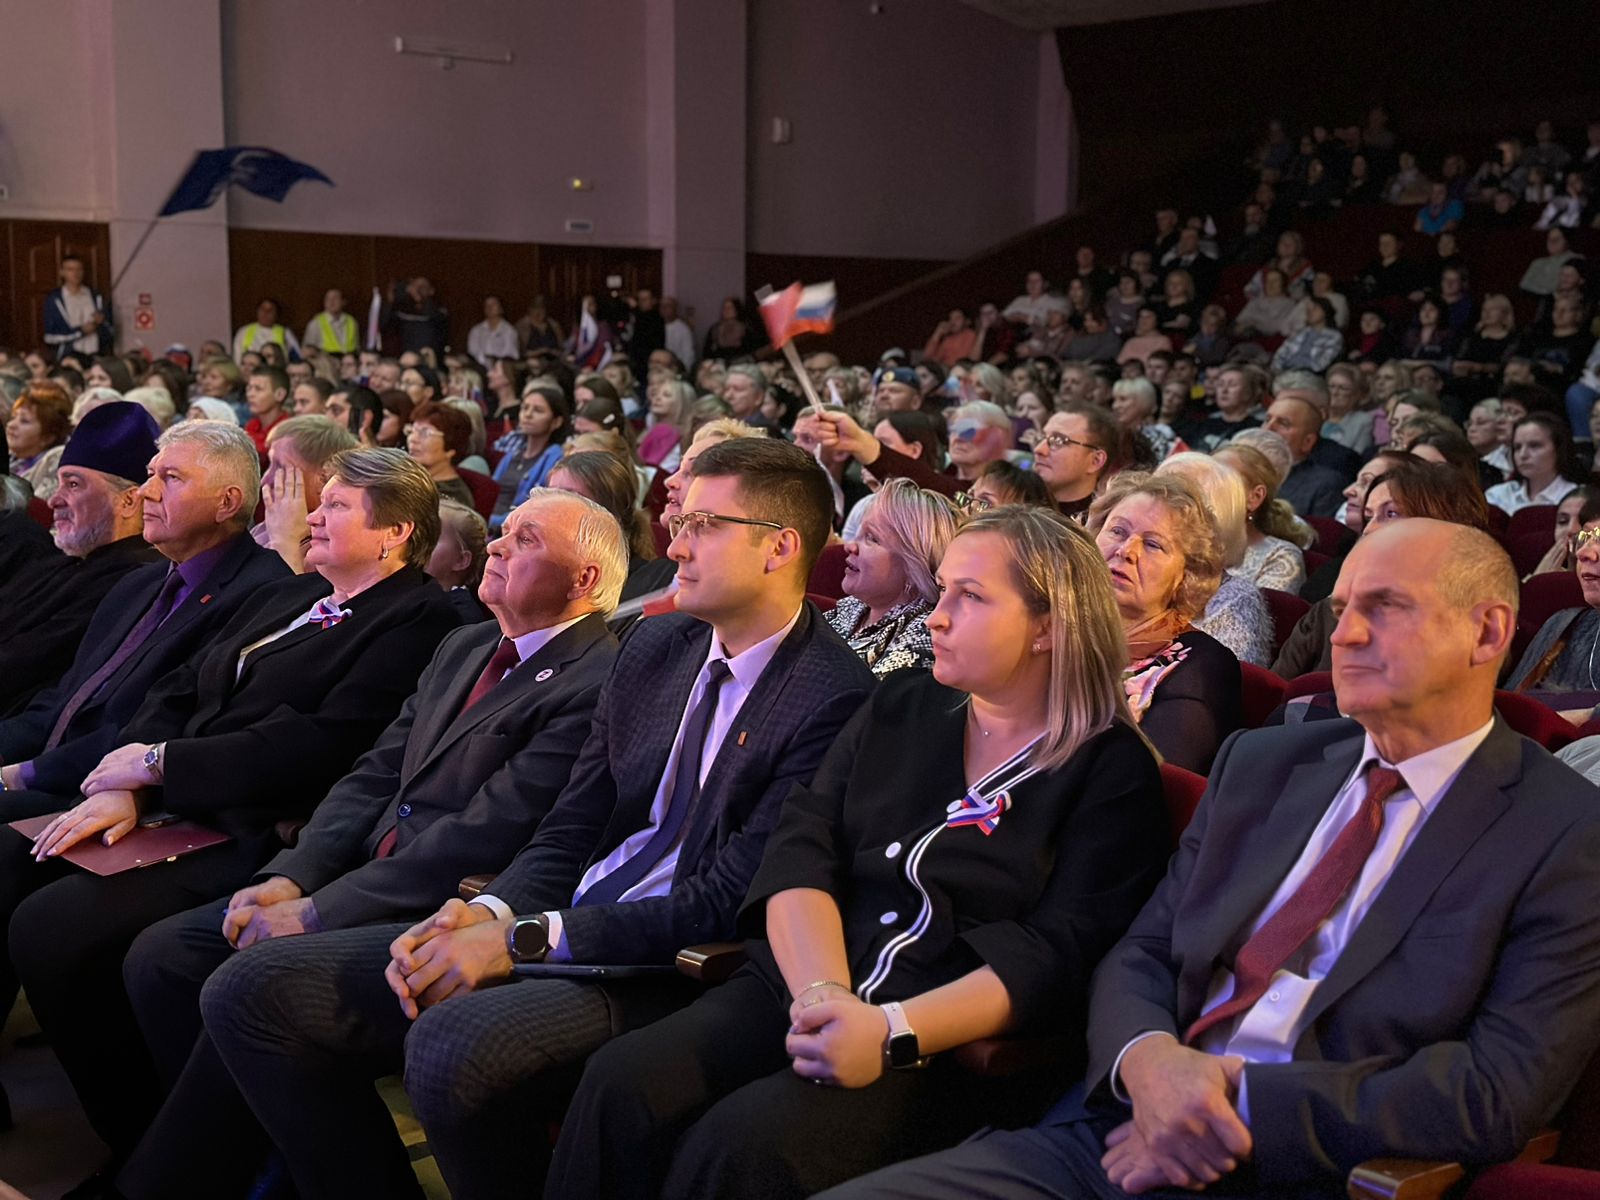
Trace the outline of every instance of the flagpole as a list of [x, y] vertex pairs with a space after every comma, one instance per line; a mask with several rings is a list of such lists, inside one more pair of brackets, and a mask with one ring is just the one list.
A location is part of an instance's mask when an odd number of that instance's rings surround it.
[[[822, 402], [802, 364], [792, 338], [786, 338], [781, 347], [811, 405], [814, 415], [821, 416], [824, 410]], [[766, 285], [754, 293], [758, 305], [764, 304], [767, 298], [773, 294], [773, 287]]]
[[152, 219], [125, 262], [119, 270], [108, 289], [108, 294], [114, 296], [118, 286], [152, 234], [160, 218]]

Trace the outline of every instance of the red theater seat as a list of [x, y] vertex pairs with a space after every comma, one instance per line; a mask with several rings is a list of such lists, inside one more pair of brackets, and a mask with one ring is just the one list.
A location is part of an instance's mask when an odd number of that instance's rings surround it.
[[1285, 681], [1269, 670], [1250, 663], [1241, 662], [1242, 704], [1242, 714], [1245, 726], [1252, 729], [1259, 728], [1265, 723], [1266, 719], [1284, 700], [1286, 685]]

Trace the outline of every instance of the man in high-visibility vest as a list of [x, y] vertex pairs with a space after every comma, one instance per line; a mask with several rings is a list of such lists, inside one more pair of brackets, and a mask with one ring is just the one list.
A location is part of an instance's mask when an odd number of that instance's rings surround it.
[[273, 299], [265, 298], [258, 305], [255, 321], [244, 325], [236, 332], [233, 343], [233, 359], [237, 363], [246, 352], [258, 349], [269, 342], [274, 342], [284, 349], [286, 357], [299, 357], [300, 345], [294, 334], [279, 322], [279, 305]]
[[325, 293], [323, 310], [316, 315], [306, 327], [302, 342], [305, 347], [317, 347], [330, 354], [356, 353], [359, 348], [359, 330], [355, 319], [344, 311], [346, 301], [343, 292], [337, 288], [331, 288]]

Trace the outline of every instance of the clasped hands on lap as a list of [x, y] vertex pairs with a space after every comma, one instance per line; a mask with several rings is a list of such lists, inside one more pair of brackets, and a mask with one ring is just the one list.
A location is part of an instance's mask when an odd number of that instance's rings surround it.
[[51, 821], [34, 840], [30, 851], [37, 862], [58, 856], [91, 836], [100, 834], [105, 845], [113, 845], [136, 827], [139, 817], [139, 792], [153, 781], [143, 761], [151, 746], [134, 742], [109, 752], [89, 775], [82, 784], [83, 800]]
[[1254, 1148], [1250, 1132], [1234, 1107], [1245, 1063], [1239, 1056], [1218, 1056], [1183, 1047], [1174, 1037], [1158, 1036], [1141, 1040], [1127, 1051], [1120, 1066], [1121, 1083], [1133, 1103], [1134, 1118], [1113, 1130], [1106, 1139], [1107, 1152], [1101, 1160], [1109, 1181], [1131, 1195], [1164, 1186], [1200, 1190], [1230, 1173], [1249, 1158]]

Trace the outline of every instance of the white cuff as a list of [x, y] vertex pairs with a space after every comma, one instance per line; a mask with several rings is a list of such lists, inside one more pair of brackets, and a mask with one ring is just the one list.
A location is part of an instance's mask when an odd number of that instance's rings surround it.
[[571, 957], [564, 936], [564, 921], [559, 911], [545, 912], [548, 933], [547, 937], [549, 949], [546, 955], [546, 962], [569, 962]]
[[1128, 1042], [1122, 1049], [1115, 1060], [1109, 1076], [1109, 1086], [1114, 1098], [1123, 1103], [1131, 1105], [1132, 1101], [1125, 1092], [1120, 1079], [1120, 1068], [1125, 1057], [1131, 1048], [1140, 1042], [1153, 1037], [1168, 1037], [1177, 1040], [1173, 1034], [1163, 1031], [1152, 1030], [1139, 1034]]
[[507, 920], [512, 919], [515, 915], [510, 907], [502, 900], [490, 894], [484, 893], [474, 898], [470, 903], [482, 906], [490, 911], [496, 919]]

